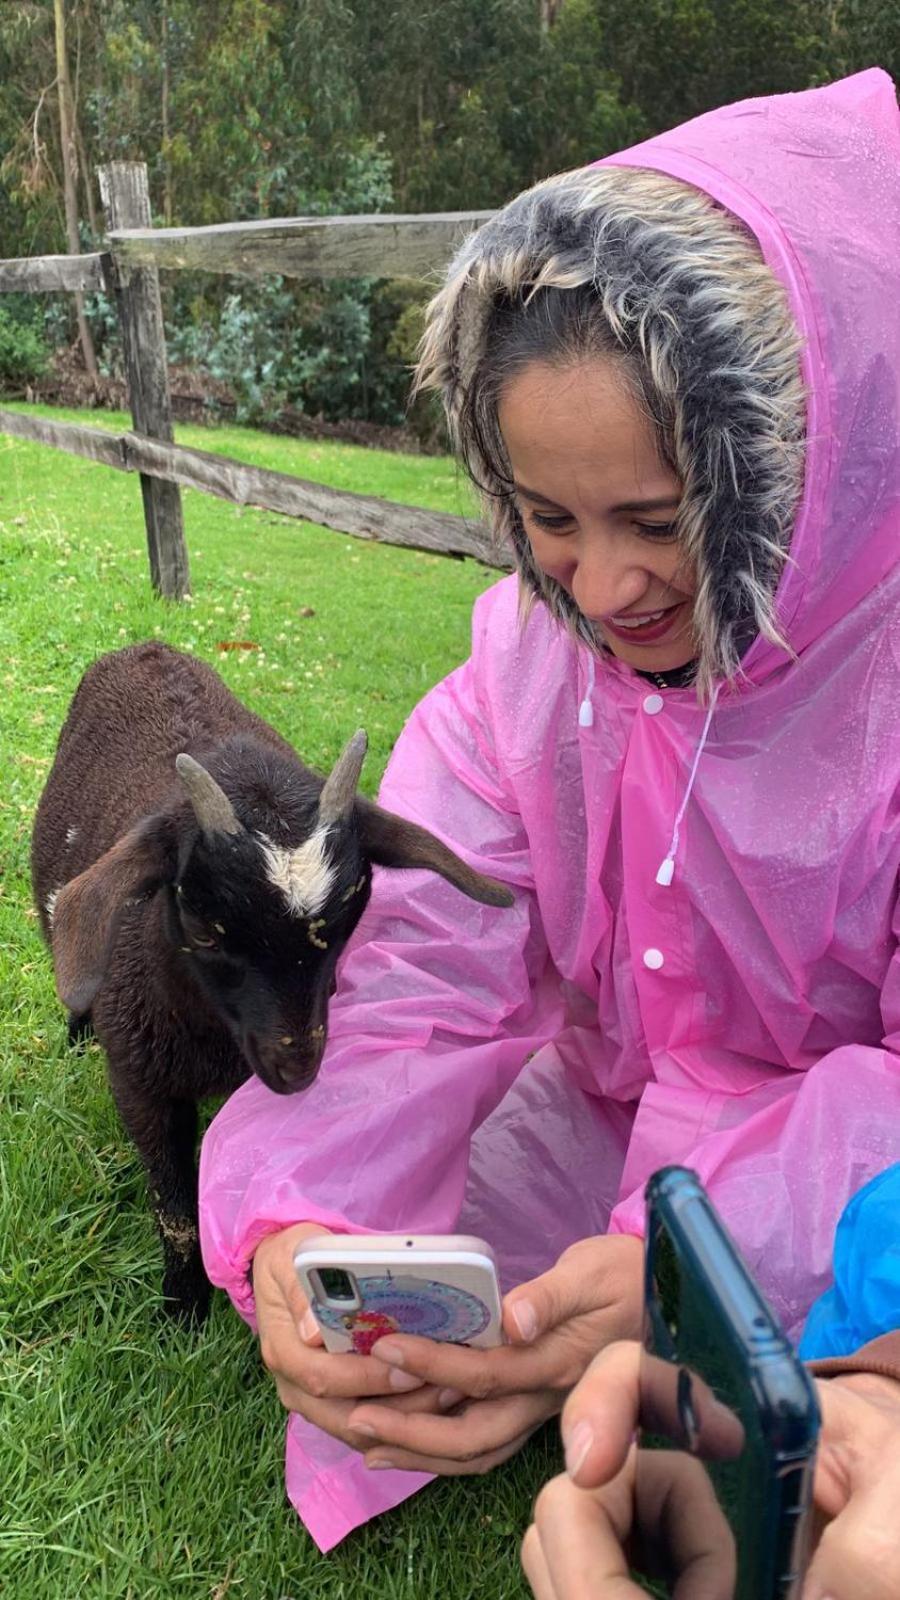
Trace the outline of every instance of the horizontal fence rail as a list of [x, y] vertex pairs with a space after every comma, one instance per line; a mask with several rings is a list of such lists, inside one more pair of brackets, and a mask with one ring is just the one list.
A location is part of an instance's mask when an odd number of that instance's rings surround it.
[[304, 519], [355, 537], [454, 557], [471, 557], [490, 567], [510, 571], [512, 561], [480, 523], [447, 513], [425, 510], [333, 488], [207, 452], [163, 442], [131, 433], [117, 434], [98, 428], [0, 410], [0, 432], [52, 446], [123, 471], [133, 471], [213, 494], [239, 505], [249, 505]]
[[104, 284], [101, 253], [80, 255], [59, 255], [29, 258], [16, 258], [0, 260], [0, 293], [23, 292], [79, 291], [92, 292], [102, 289]]
[[0, 292], [105, 291], [117, 310], [134, 431], [123, 434], [0, 410], [0, 432], [48, 445], [140, 476], [152, 587], [167, 598], [182, 599], [191, 589], [180, 496], [182, 486], [320, 524], [351, 536], [457, 557], [469, 556], [493, 568], [509, 571], [513, 562], [478, 521], [347, 492], [174, 443], [159, 271], [190, 269], [255, 278], [268, 274], [316, 280], [353, 278], [428, 278], [444, 270], [458, 244], [494, 212], [479, 211], [410, 215], [383, 214], [272, 219], [188, 228], [153, 229], [146, 164], [114, 161], [98, 171], [106, 228], [105, 250], [93, 254], [0, 260]]
[[111, 230], [108, 244], [118, 261], [127, 266], [151, 266], [161, 269], [195, 269], [254, 277], [269, 273], [312, 279], [354, 277], [425, 277], [445, 267], [456, 246], [493, 213], [485, 211], [419, 215], [371, 215], [267, 220], [189, 228]]

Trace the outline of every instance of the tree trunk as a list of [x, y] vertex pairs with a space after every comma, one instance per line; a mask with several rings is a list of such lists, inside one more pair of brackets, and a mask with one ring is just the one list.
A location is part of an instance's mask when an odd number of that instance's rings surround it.
[[75, 75], [74, 92], [72, 102], [72, 124], [77, 160], [77, 172], [81, 179], [92, 244], [96, 247], [101, 237], [92, 186], [92, 174], [86, 151], [79, 115], [81, 67], [81, 29], [80, 20], [76, 30]]
[[163, 206], [164, 222], [167, 227], [172, 226], [173, 214], [172, 178], [169, 151], [170, 128], [169, 121], [169, 106], [170, 82], [168, 52], [168, 0], [161, 0], [161, 66], [162, 70], [161, 93], [161, 118], [163, 153]]
[[[72, 100], [65, 32], [64, 0], [54, 0], [54, 9], [59, 115], [66, 230], [69, 254], [80, 254], [76, 184], [77, 164], [73, 129]], [[91, 333], [84, 312], [83, 294], [76, 292], [75, 299], [79, 335], [87, 373], [94, 382], [98, 379], [98, 371]]]
[[93, 248], [97, 249], [101, 236], [101, 232], [93, 192], [91, 174], [80, 124], [77, 117], [76, 108], [74, 126], [79, 174], [82, 179], [83, 191]]
[[540, 12], [540, 27], [542, 33], [547, 33], [557, 21], [562, 10], [563, 0], [539, 0]]

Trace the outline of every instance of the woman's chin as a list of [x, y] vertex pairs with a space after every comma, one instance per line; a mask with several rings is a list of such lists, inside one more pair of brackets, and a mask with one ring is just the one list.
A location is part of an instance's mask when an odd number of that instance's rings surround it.
[[612, 655], [640, 673], [663, 674], [685, 668], [696, 659], [696, 649], [690, 641], [679, 646], [663, 642], [658, 647], [631, 645], [617, 637], [613, 637], [601, 629], [603, 640]]

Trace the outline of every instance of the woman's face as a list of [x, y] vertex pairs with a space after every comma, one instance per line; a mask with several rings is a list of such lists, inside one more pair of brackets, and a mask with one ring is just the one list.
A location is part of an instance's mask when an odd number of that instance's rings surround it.
[[689, 664], [696, 654], [692, 631], [695, 576], [685, 565], [672, 526], [681, 495], [679, 479], [659, 458], [651, 424], [642, 414], [614, 361], [587, 357], [564, 367], [536, 361], [510, 380], [501, 395], [497, 416], [514, 477], [516, 502], [538, 567], [563, 586], [615, 656], [640, 671], [664, 672]]

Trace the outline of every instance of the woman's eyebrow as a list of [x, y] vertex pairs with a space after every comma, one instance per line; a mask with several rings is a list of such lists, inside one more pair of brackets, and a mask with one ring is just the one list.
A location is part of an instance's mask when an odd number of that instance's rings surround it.
[[[680, 503], [680, 497], [676, 494], [667, 496], [622, 502], [610, 507], [610, 514], [677, 509]], [[514, 484], [517, 493], [530, 502], [543, 505], [561, 511], [567, 509], [542, 494], [529, 488], [515, 480]]]
[[519, 480], [514, 480], [514, 486], [517, 493], [527, 500], [537, 504], [548, 506], [561, 511], [567, 509], [536, 491], [530, 489], [517, 481]]
[[610, 508], [611, 513], [664, 510], [669, 509], [677, 509], [680, 504], [680, 497], [676, 495], [669, 495], [652, 499], [628, 501], [620, 503]]

